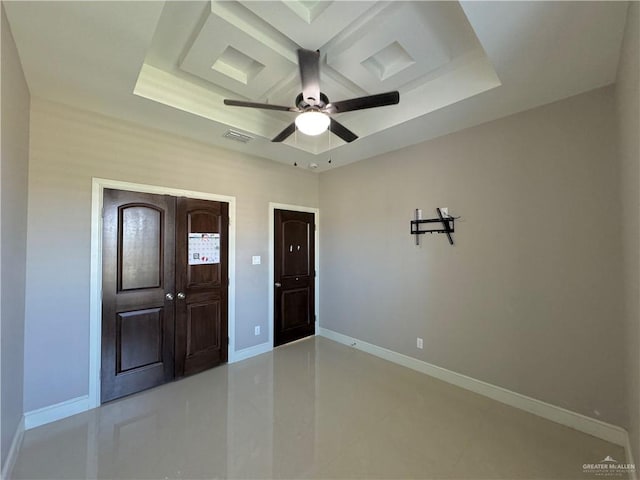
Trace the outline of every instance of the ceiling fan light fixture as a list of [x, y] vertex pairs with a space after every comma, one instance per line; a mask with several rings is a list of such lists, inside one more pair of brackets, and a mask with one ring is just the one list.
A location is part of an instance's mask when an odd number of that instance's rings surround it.
[[326, 131], [330, 124], [330, 120], [329, 116], [321, 112], [315, 111], [308, 111], [297, 116], [295, 120], [295, 124], [299, 131], [307, 135], [314, 136], [319, 135], [325, 131]]

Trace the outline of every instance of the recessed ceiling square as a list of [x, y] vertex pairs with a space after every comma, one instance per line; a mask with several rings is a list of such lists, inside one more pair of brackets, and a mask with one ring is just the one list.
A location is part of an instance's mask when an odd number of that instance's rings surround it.
[[213, 64], [211, 68], [216, 71], [246, 85], [266, 66], [232, 47], [228, 46]]
[[297, 72], [295, 45], [268, 25], [261, 22], [250, 12], [234, 2], [216, 2], [211, 4], [212, 10], [207, 15], [204, 21], [192, 35], [193, 39], [178, 67], [183, 71], [201, 78], [238, 96], [257, 101], [264, 101], [263, 95], [276, 86], [285, 78]]
[[415, 61], [400, 44], [399, 42], [395, 41], [362, 62], [362, 65], [375, 75], [382, 81], [409, 67], [415, 63]]
[[[401, 89], [406, 85], [444, 66], [451, 61], [450, 48], [431, 23], [435, 21], [425, 14], [423, 4], [431, 5], [431, 2], [390, 2], [387, 7], [368, 23], [356, 25], [327, 48], [327, 64], [368, 92]], [[433, 2], [439, 4], [448, 2]]]
[[325, 0], [284, 0], [282, 2], [304, 21], [309, 24], [313, 23], [332, 2]]

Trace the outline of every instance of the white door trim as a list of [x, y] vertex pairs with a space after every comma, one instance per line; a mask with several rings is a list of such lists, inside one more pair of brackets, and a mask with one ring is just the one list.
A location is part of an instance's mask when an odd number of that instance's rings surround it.
[[316, 315], [315, 330], [316, 334], [318, 333], [319, 317], [319, 280], [320, 276], [319, 261], [319, 243], [320, 221], [319, 208], [269, 202], [269, 286], [268, 290], [269, 294], [269, 307], [268, 324], [269, 338], [268, 342], [272, 350], [274, 343], [274, 248], [275, 244], [274, 219], [274, 210], [277, 209], [287, 210], [310, 213], [314, 214], [316, 228], [314, 237], [315, 241], [315, 262], [314, 267], [316, 272], [315, 283], [315, 317]]
[[229, 204], [229, 250], [228, 254], [229, 278], [228, 303], [228, 329], [229, 341], [228, 360], [231, 364], [235, 359], [235, 281], [236, 235], [235, 225], [236, 209], [236, 197], [179, 189], [98, 178], [93, 177], [92, 182], [91, 236], [90, 314], [89, 365], [89, 395], [88, 408], [94, 408], [100, 405], [101, 335], [102, 275], [102, 222], [103, 190], [106, 188], [147, 193], [225, 202]]

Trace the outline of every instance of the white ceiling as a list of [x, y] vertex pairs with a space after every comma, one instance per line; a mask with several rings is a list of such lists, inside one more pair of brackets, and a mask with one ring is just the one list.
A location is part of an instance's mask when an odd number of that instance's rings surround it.
[[[317, 163], [317, 172], [370, 157], [612, 83], [615, 78], [627, 7], [626, 2], [484, 2], [262, 1], [135, 2], [89, 1], [55, 2], [3, 1], [32, 95], [135, 122], [216, 145], [304, 167]], [[222, 99], [230, 98], [292, 106], [300, 90], [296, 49], [321, 50], [321, 90], [334, 101], [399, 89], [400, 105], [341, 114], [336, 118], [361, 138], [348, 145], [328, 132], [316, 138], [295, 133], [282, 145], [269, 140], [295, 119], [292, 113], [223, 106]], [[222, 137], [230, 127], [254, 138], [245, 145]]]

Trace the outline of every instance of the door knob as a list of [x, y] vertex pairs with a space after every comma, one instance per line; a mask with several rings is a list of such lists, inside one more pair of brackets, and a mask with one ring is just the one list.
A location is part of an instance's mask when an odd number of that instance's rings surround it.
[[181, 300], [183, 300], [187, 297], [186, 296], [183, 292], [179, 292], [177, 295], [177, 298]]
[[281, 287], [281, 283], [280, 282], [276, 282], [275, 285], [275, 287]]
[[174, 297], [172, 293], [167, 293], [165, 296], [165, 297], [167, 300], [171, 301], [175, 298]]

